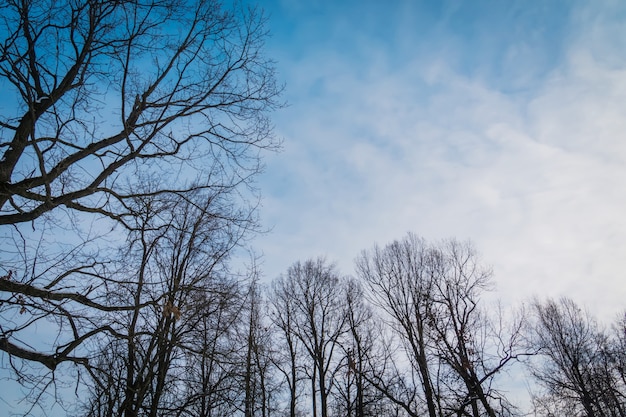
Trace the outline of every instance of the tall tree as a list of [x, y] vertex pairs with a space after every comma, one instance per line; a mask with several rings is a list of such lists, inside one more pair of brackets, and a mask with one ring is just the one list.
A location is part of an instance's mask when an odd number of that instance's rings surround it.
[[[193, 201], [178, 201], [146, 199], [136, 206], [136, 210], [145, 213], [121, 260], [126, 268], [119, 267], [119, 273], [108, 277], [107, 288], [108, 297], [120, 302], [131, 297], [134, 309], [100, 318], [113, 331], [111, 335], [101, 335], [104, 359], [98, 359], [98, 368], [89, 367], [94, 376], [94, 400], [104, 397], [120, 399], [108, 413], [130, 417], [141, 415], [154, 416], [185, 408], [197, 400], [201, 384], [180, 389], [189, 378], [188, 369], [198, 365], [206, 355], [216, 362], [233, 357], [237, 340], [233, 331], [242, 321], [237, 314], [244, 302], [239, 282], [228, 274], [227, 261], [233, 246], [238, 244], [243, 230], [227, 219], [226, 202], [220, 196], [198, 192]], [[230, 372], [223, 375], [229, 389], [237, 385], [239, 370], [236, 366]], [[206, 341], [219, 340], [219, 349], [207, 349]], [[97, 359], [100, 355], [99, 349], [91, 355]], [[104, 412], [100, 408], [96, 415]]]
[[[7, 1], [0, 6], [0, 86], [5, 100], [16, 104], [0, 108], [0, 224], [1, 270], [6, 279], [0, 280], [0, 313], [4, 319], [0, 327], [0, 349], [12, 364], [16, 381], [29, 382], [26, 370], [37, 363], [53, 374], [62, 363], [72, 363], [81, 368], [89, 366], [88, 340], [102, 334], [115, 335], [115, 328], [101, 325], [103, 316], [136, 311], [135, 295], [144, 292], [135, 287], [130, 298], [108, 297], [109, 276], [116, 275], [117, 242], [125, 242], [127, 234], [137, 232], [137, 200], [191, 200], [194, 193], [237, 189], [244, 210], [229, 213], [234, 221], [254, 221], [255, 196], [244, 189], [259, 170], [261, 151], [276, 147], [267, 113], [278, 106], [273, 63], [263, 55], [264, 17], [255, 9], [226, 8], [211, 0], [184, 1], [174, 0], [121, 1], [60, 1]], [[31, 337], [37, 327], [55, 330], [46, 337]]]
[[288, 270], [285, 279], [287, 287], [292, 290], [290, 297], [293, 309], [293, 331], [307, 354], [311, 368], [308, 374], [311, 384], [312, 412], [315, 417], [319, 410], [321, 417], [327, 417], [329, 413], [329, 397], [333, 385], [334, 375], [339, 366], [340, 341], [346, 330], [346, 311], [344, 305], [344, 292], [343, 281], [336, 271], [334, 266], [326, 263], [323, 258], [294, 263]]
[[372, 310], [366, 302], [361, 282], [354, 278], [347, 278], [345, 285], [345, 299], [347, 330], [341, 342], [342, 353], [344, 357], [340, 371], [335, 374], [335, 387], [333, 410], [335, 415], [342, 415], [348, 417], [384, 416], [383, 409], [387, 402], [368, 380], [369, 368], [372, 362], [380, 363], [378, 353], [378, 342], [384, 332], [381, 328], [380, 323], [375, 320]]
[[274, 358], [275, 364], [287, 386], [288, 396], [288, 417], [294, 417], [298, 416], [298, 401], [303, 359], [301, 343], [296, 334], [296, 310], [295, 301], [293, 296], [295, 289], [292, 281], [281, 275], [272, 281], [268, 294], [268, 300], [271, 307], [269, 315], [275, 331], [276, 336], [275, 343], [277, 352]]
[[[411, 416], [416, 417], [422, 414], [421, 405], [426, 403], [426, 412], [431, 417], [438, 417], [439, 409], [430, 353], [428, 349], [429, 340], [428, 325], [430, 306], [432, 298], [433, 285], [428, 265], [429, 250], [426, 241], [410, 233], [403, 241], [395, 241], [383, 248], [376, 246], [370, 251], [364, 251], [357, 260], [357, 273], [369, 287], [370, 298], [386, 314], [387, 320], [393, 330], [401, 339], [411, 370], [410, 381], [418, 381], [419, 386], [412, 383], [406, 384], [404, 378], [398, 373], [390, 378], [377, 377], [376, 386], [394, 402], [400, 405]], [[403, 386], [401, 390], [395, 390], [399, 386]]]
[[275, 408], [278, 398], [279, 384], [276, 377], [276, 349], [273, 345], [277, 335], [273, 331], [269, 324], [269, 320], [266, 307], [266, 301], [262, 295], [258, 280], [258, 272], [255, 266], [253, 274], [254, 278], [250, 284], [246, 300], [246, 307], [247, 317], [245, 343], [247, 347], [245, 351], [245, 362], [244, 385], [245, 389], [244, 414], [247, 417], [257, 416], [262, 417], [268, 417]]
[[619, 357], [624, 354], [611, 346], [619, 347], [622, 329], [612, 341], [591, 316], [580, 308], [575, 302], [568, 298], [556, 300], [549, 299], [542, 302], [537, 300], [533, 304], [535, 316], [531, 336], [531, 342], [540, 352], [539, 360], [533, 363], [532, 371], [535, 378], [545, 390], [544, 395], [534, 397], [539, 414], [561, 413], [566, 412], [572, 415], [599, 416], [626, 416], [626, 392]]
[[[432, 335], [434, 353], [445, 369], [440, 370], [448, 375], [447, 384], [451, 385], [447, 393], [449, 397], [444, 407], [460, 416], [466, 414], [466, 408], [470, 408], [472, 416], [477, 417], [484, 415], [492, 417], [503, 414], [512, 407], [505, 398], [494, 387], [493, 379], [513, 361], [527, 353], [522, 347], [522, 330], [525, 320], [523, 316], [513, 321], [507, 329], [501, 322], [501, 312], [493, 319], [486, 314], [480, 303], [482, 294], [490, 288], [492, 271], [482, 266], [472, 244], [449, 240], [431, 249], [429, 259], [433, 288], [428, 325], [429, 331]], [[460, 385], [454, 386], [454, 382]]]
[[[500, 325], [495, 326], [479, 305], [481, 294], [488, 289], [491, 271], [481, 266], [472, 245], [451, 240], [437, 244], [430, 244], [410, 232], [404, 239], [363, 253], [357, 261], [357, 271], [368, 286], [371, 299], [379, 306], [402, 344], [404, 356], [393, 360], [410, 364], [408, 375], [402, 373], [403, 365], [396, 364], [385, 374], [373, 374], [370, 378], [378, 389], [412, 416], [422, 415], [424, 411], [431, 417], [450, 415], [478, 417], [484, 415], [495, 417], [510, 406], [493, 386], [494, 377], [525, 352], [521, 350], [522, 321], [516, 321], [508, 331]], [[420, 408], [426, 403], [426, 411]]]

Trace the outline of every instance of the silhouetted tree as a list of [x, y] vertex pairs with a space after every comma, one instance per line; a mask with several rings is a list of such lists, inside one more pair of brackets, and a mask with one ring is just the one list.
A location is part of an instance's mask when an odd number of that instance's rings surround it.
[[[243, 210], [213, 213], [236, 223], [247, 222], [246, 232], [255, 231], [254, 196], [248, 182], [259, 171], [261, 151], [276, 147], [267, 116], [278, 105], [273, 65], [261, 52], [266, 35], [263, 16], [254, 9], [224, 8], [213, 0], [90, 1], [47, 2], [9, 1], [0, 6], [0, 83], [4, 100], [13, 100], [15, 107], [3, 107], [0, 119], [0, 245], [2, 249], [0, 269], [7, 278], [0, 281], [0, 347], [12, 367], [16, 380], [23, 384], [55, 381], [59, 378], [30, 379], [31, 365], [40, 364], [52, 374], [65, 362], [78, 365], [77, 370], [92, 366], [88, 343], [95, 336], [119, 336], [107, 316], [134, 315], [139, 309], [179, 308], [174, 293], [143, 306], [135, 302], [147, 289], [129, 281], [130, 297], [109, 297], [110, 276], [119, 277], [117, 243], [126, 241], [126, 234], [137, 233], [138, 217], [148, 215], [136, 207], [138, 201], [186, 201], [195, 193], [229, 194], [240, 203]], [[56, 333], [34, 339], [32, 332], [43, 324]], [[156, 326], [175, 329], [173, 318], [162, 315]], [[136, 280], [138, 269], [124, 271]], [[171, 354], [160, 350], [157, 356]]]
[[288, 417], [294, 417], [298, 416], [298, 399], [299, 387], [302, 376], [302, 367], [305, 353], [301, 346], [301, 342], [296, 335], [296, 307], [293, 295], [295, 290], [294, 283], [282, 275], [272, 281], [268, 294], [269, 303], [271, 306], [270, 319], [276, 331], [276, 337], [274, 343], [276, 347], [275, 364], [287, 386], [288, 396]]
[[[107, 293], [110, 300], [121, 304], [126, 299], [132, 299], [134, 309], [100, 318], [112, 331], [110, 335], [101, 335], [102, 352], [96, 349], [92, 354], [99, 367], [87, 367], [94, 375], [93, 403], [104, 397], [119, 400], [107, 402], [115, 407], [107, 412], [114, 415], [135, 416], [141, 415], [154, 416], [190, 407], [200, 395], [206, 395], [209, 391], [200, 391], [201, 383], [184, 385], [190, 378], [189, 369], [201, 365], [205, 357], [220, 364], [230, 363], [229, 371], [221, 374], [220, 390], [237, 386], [243, 363], [234, 364], [234, 352], [239, 352], [236, 328], [245, 322], [238, 314], [245, 301], [238, 280], [229, 275], [226, 263], [233, 248], [242, 237], [243, 230], [224, 218], [226, 202], [217, 195], [198, 192], [192, 201], [177, 201], [148, 199], [138, 202], [135, 210], [144, 214], [128, 242], [127, 248], [120, 258], [120, 267], [117, 274], [108, 276]], [[96, 410], [95, 415], [103, 414], [104, 410]]]
[[384, 416], [384, 408], [388, 403], [383, 395], [368, 381], [367, 374], [371, 372], [370, 365], [374, 362], [379, 362], [380, 357], [378, 355], [379, 341], [384, 333], [379, 322], [376, 321], [371, 308], [366, 302], [360, 281], [350, 277], [345, 284], [345, 299], [347, 326], [347, 330], [341, 342], [343, 358], [340, 369], [335, 375], [334, 414], [349, 417]]
[[502, 312], [498, 311], [496, 316], [490, 318], [480, 306], [481, 295], [490, 288], [491, 270], [480, 265], [477, 254], [470, 243], [463, 243], [449, 239], [431, 250], [429, 258], [433, 280], [431, 307], [429, 314], [428, 328], [431, 333], [435, 355], [444, 366], [448, 376], [446, 384], [460, 384], [447, 392], [447, 396], [452, 394], [444, 408], [453, 411], [460, 416], [466, 414], [466, 407], [471, 409], [471, 415], [475, 417], [486, 415], [493, 417], [504, 414], [504, 411], [512, 409], [506, 398], [495, 389], [493, 381], [496, 375], [506, 368], [510, 362], [528, 354], [522, 347], [522, 331], [525, 318], [521, 316], [507, 328], [502, 322]]
[[334, 266], [326, 263], [323, 258], [294, 263], [288, 270], [282, 285], [290, 291], [293, 324], [292, 331], [306, 353], [310, 367], [307, 374], [310, 379], [313, 417], [317, 415], [318, 409], [322, 417], [327, 417], [329, 413], [329, 397], [334, 381], [334, 375], [340, 365], [340, 342], [347, 329], [346, 325], [347, 321], [344, 299], [344, 282], [335, 270]]
[[376, 246], [370, 251], [364, 251], [357, 260], [357, 273], [369, 287], [369, 295], [376, 306], [382, 309], [392, 330], [400, 339], [410, 367], [410, 375], [408, 381], [402, 374], [402, 366], [393, 365], [385, 376], [377, 377], [376, 385], [389, 399], [398, 404], [411, 416], [416, 417], [422, 414], [421, 406], [425, 403], [429, 417], [436, 417], [440, 414], [432, 366], [433, 358], [428, 349], [429, 341], [428, 323], [432, 299], [433, 284], [428, 263], [429, 249], [425, 241], [414, 235], [410, 235], [402, 241], [395, 241], [383, 248]]
[[557, 300], [548, 299], [542, 302], [537, 300], [533, 303], [535, 318], [530, 338], [532, 345], [540, 351], [539, 360], [534, 362], [532, 368], [533, 375], [545, 390], [544, 395], [537, 395], [534, 400], [538, 415], [544, 415], [566, 413], [570, 415], [601, 416], [613, 417], [626, 415], [626, 393], [620, 357], [624, 357], [619, 345], [623, 342], [623, 328], [617, 332], [617, 336], [613, 340], [601, 329], [593, 318], [570, 299], [564, 298]]
[[[421, 407], [425, 403], [428, 415], [432, 417], [451, 415], [478, 417], [484, 415], [495, 417], [513, 408], [493, 386], [494, 377], [521, 355], [527, 354], [521, 348], [522, 320], [515, 322], [508, 331], [501, 324], [501, 317], [496, 317], [498, 325], [494, 324], [479, 306], [481, 294], [488, 289], [491, 271], [481, 266], [471, 245], [450, 240], [434, 246], [413, 234], [408, 234], [403, 240], [394, 242], [381, 249], [377, 245], [373, 250], [364, 252], [357, 261], [358, 274], [369, 286], [369, 295], [375, 304], [380, 307], [401, 343], [404, 357], [391, 357], [394, 364], [378, 375], [373, 374], [370, 378], [378, 389], [412, 416], [423, 415]], [[407, 373], [404, 369], [403, 362], [409, 365]]]
[[256, 416], [267, 417], [277, 408], [277, 404], [280, 399], [279, 392], [280, 384], [276, 377], [276, 349], [273, 344], [277, 336], [270, 326], [266, 306], [266, 301], [262, 296], [258, 283], [257, 270], [253, 280], [250, 284], [248, 294], [246, 298], [246, 310], [248, 316], [246, 342], [247, 347], [246, 352], [244, 382], [245, 392], [244, 415], [248, 417]]

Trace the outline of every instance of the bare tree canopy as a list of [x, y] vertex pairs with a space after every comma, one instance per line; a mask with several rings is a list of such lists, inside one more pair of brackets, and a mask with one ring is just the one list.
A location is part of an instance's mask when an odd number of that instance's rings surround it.
[[452, 239], [433, 243], [410, 233], [403, 238], [362, 252], [356, 259], [356, 277], [345, 276], [322, 257], [294, 263], [264, 291], [256, 258], [246, 272], [233, 268], [235, 255], [260, 228], [257, 212], [260, 197], [254, 183], [265, 153], [279, 148], [269, 117], [281, 104], [273, 61], [264, 55], [267, 22], [261, 10], [219, 0], [5, 0], [0, 3], [0, 369], [2, 381], [14, 383], [0, 402], [25, 409], [6, 411], [20, 415], [48, 414], [49, 399], [69, 415], [106, 416], [273, 416], [488, 417], [520, 415], [500, 383], [515, 362], [530, 356], [528, 369], [538, 388], [532, 399], [536, 416], [573, 415], [592, 417], [626, 417], [626, 315], [609, 332], [569, 299], [534, 301], [532, 323], [522, 310], [508, 322], [501, 309], [485, 307], [483, 296], [491, 287], [492, 270], [482, 264], [472, 244]]
[[[1, 27], [4, 37], [1, 47], [0, 82], [6, 103], [0, 116], [0, 224], [15, 224], [34, 220], [58, 207], [64, 207], [89, 213], [98, 213], [120, 221], [131, 214], [126, 201], [136, 194], [136, 184], [143, 176], [173, 174], [155, 193], [183, 193], [189, 189], [211, 185], [206, 178], [212, 166], [219, 162], [226, 186], [258, 169], [254, 148], [272, 147], [273, 143], [266, 111], [274, 107], [277, 93], [272, 64], [261, 53], [264, 36], [263, 17], [254, 11], [238, 12], [222, 10], [215, 1], [154, 0], [150, 1], [74, 1], [8, 2], [2, 9]], [[179, 173], [198, 177], [196, 181], [180, 180]]]
[[611, 334], [601, 328], [596, 320], [569, 298], [562, 298], [558, 300], [548, 299], [544, 301], [535, 300], [533, 304], [535, 318], [529, 338], [533, 346], [541, 353], [531, 365], [532, 374], [543, 390], [535, 394], [533, 399], [536, 415], [584, 415], [589, 417], [602, 416], [626, 416], [626, 381], [624, 369], [624, 339], [626, 328], [622, 320], [615, 325], [616, 334]]
[[[53, 372], [63, 361], [86, 365], [89, 359], [80, 350], [92, 336], [104, 333], [125, 338], [102, 317], [112, 312], [131, 312], [163, 301], [107, 296], [112, 287], [131, 282], [136, 271], [126, 271], [125, 279], [117, 250], [137, 232], [157, 233], [181, 200], [203, 211], [214, 242], [226, 245], [208, 257], [207, 264], [226, 258], [229, 251], [258, 226], [255, 215], [256, 197], [251, 180], [260, 169], [262, 151], [277, 148], [268, 115], [281, 104], [272, 61], [264, 56], [265, 19], [257, 9], [223, 8], [217, 1], [156, 0], [104, 1], [91, 0], [35, 1], [10, 0], [0, 4], [0, 247], [0, 315], [0, 349], [6, 353], [13, 369], [23, 376], [21, 363], [40, 363]], [[43, 323], [47, 333], [35, 343], [28, 336]]]
[[382, 248], [376, 246], [370, 251], [364, 251], [357, 260], [357, 272], [369, 288], [369, 298], [384, 311], [390, 328], [397, 334], [410, 367], [406, 376], [403, 370], [409, 367], [399, 365], [391, 367], [400, 371], [386, 375], [374, 375], [372, 379], [380, 390], [412, 416], [427, 415], [434, 417], [442, 415], [495, 416], [509, 413], [510, 405], [492, 384], [496, 375], [504, 370], [508, 364], [524, 354], [518, 346], [521, 338], [521, 323], [517, 322], [508, 330], [493, 324], [480, 305], [480, 296], [489, 288], [492, 271], [480, 264], [478, 255], [470, 243], [450, 240], [437, 244], [432, 244], [410, 232], [404, 239], [390, 243]]

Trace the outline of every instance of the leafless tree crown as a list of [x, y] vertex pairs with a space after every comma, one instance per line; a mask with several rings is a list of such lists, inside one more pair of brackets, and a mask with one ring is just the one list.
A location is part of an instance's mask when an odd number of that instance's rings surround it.
[[[200, 251], [207, 271], [213, 271], [227, 259], [230, 251], [258, 227], [255, 211], [257, 195], [251, 179], [260, 171], [263, 151], [277, 148], [268, 114], [280, 105], [273, 63], [264, 55], [265, 19], [260, 11], [237, 6], [223, 7], [216, 1], [148, 0], [116, 1], [82, 0], [48, 1], [9, 0], [0, 5], [0, 269], [0, 315], [0, 347], [18, 377], [35, 387], [39, 381], [28, 377], [27, 363], [40, 364], [53, 373], [61, 363], [72, 362], [95, 372], [87, 346], [103, 334], [133, 344], [119, 314], [129, 317], [151, 311], [180, 324], [184, 317], [181, 294], [193, 294], [204, 278], [181, 287], [157, 270], [186, 271], [185, 279], [191, 279], [186, 265], [177, 265]], [[53, 333], [47, 337], [31, 337], [43, 322]], [[169, 266], [158, 263], [158, 251], [173, 253]], [[204, 247], [194, 246], [194, 239], [202, 239]]]

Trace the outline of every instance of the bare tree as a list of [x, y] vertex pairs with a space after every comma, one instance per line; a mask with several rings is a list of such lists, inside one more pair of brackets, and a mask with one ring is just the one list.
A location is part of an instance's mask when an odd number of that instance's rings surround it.
[[[227, 220], [226, 201], [218, 196], [198, 192], [193, 201], [142, 200], [135, 209], [143, 213], [142, 222], [131, 235], [125, 254], [120, 259], [129, 269], [120, 268], [117, 276], [108, 276], [106, 296], [120, 303], [131, 297], [134, 309], [100, 318], [101, 322], [113, 330], [108, 337], [101, 336], [103, 358], [99, 358], [101, 350], [94, 350], [91, 356], [96, 357], [97, 368], [88, 366], [94, 377], [94, 401], [106, 398], [118, 400], [107, 402], [106, 413], [99, 407], [93, 412], [116, 415], [133, 416], [143, 415], [150, 416], [173, 414], [196, 401], [201, 384], [185, 386], [184, 382], [189, 380], [188, 369], [198, 364], [206, 356], [219, 363], [225, 357], [234, 358], [233, 353], [239, 350], [226, 348], [236, 344], [236, 333], [228, 330], [236, 328], [241, 320], [236, 313], [240, 311], [244, 298], [240, 293], [238, 280], [227, 272], [227, 261], [234, 246], [238, 244], [245, 230], [245, 225], [236, 226], [231, 220]], [[239, 370], [236, 366], [228, 375], [229, 387], [237, 385]], [[206, 342], [215, 340], [222, 342], [219, 349], [207, 349]]]
[[302, 352], [301, 343], [296, 334], [296, 321], [295, 316], [297, 312], [293, 295], [295, 290], [292, 281], [281, 275], [272, 281], [268, 295], [268, 299], [271, 306], [270, 319], [276, 331], [275, 343], [277, 347], [277, 353], [274, 357], [275, 364], [287, 386], [288, 396], [288, 417], [294, 417], [298, 415], [298, 396], [302, 370]]
[[[446, 381], [453, 401], [444, 405], [444, 409], [452, 411], [458, 415], [466, 415], [466, 408], [471, 409], [471, 415], [475, 417], [486, 415], [493, 417], [500, 415], [513, 408], [504, 397], [493, 386], [494, 377], [503, 370], [513, 361], [528, 354], [522, 347], [522, 330], [524, 323], [524, 316], [519, 317], [508, 329], [502, 322], [502, 312], [498, 312], [495, 323], [486, 314], [479, 304], [481, 295], [490, 288], [492, 272], [479, 263], [477, 254], [470, 243], [463, 243], [450, 239], [430, 251], [429, 261], [433, 280], [433, 288], [428, 327], [432, 334], [433, 348], [438, 360], [448, 369], [448, 378], [439, 378]], [[460, 387], [454, 385], [454, 381], [460, 383]]]
[[[391, 365], [382, 373], [370, 375], [370, 379], [379, 390], [411, 416], [423, 415], [422, 404], [426, 404], [426, 411], [430, 417], [453, 415], [478, 417], [484, 415], [492, 416], [501, 415], [513, 408], [493, 386], [494, 377], [525, 352], [521, 350], [522, 320], [515, 322], [507, 332], [499, 316], [495, 325], [479, 306], [480, 295], [489, 288], [490, 270], [481, 266], [471, 245], [451, 240], [434, 246], [413, 234], [408, 234], [403, 240], [394, 242], [381, 249], [377, 246], [370, 252], [363, 252], [357, 262], [358, 275], [367, 283], [372, 301], [381, 308], [392, 329], [402, 342], [403, 357], [392, 357]], [[409, 372], [404, 373], [402, 363], [410, 364]]]
[[412, 234], [402, 241], [395, 241], [383, 248], [376, 246], [370, 251], [364, 251], [357, 260], [357, 273], [369, 287], [369, 295], [375, 305], [382, 309], [391, 328], [401, 339], [411, 370], [408, 380], [400, 374], [401, 367], [392, 366], [392, 373], [389, 378], [377, 378], [376, 385], [391, 400], [399, 405], [411, 416], [416, 417], [422, 414], [421, 405], [426, 404], [429, 417], [436, 417], [440, 415], [431, 359], [431, 355], [428, 350], [429, 337], [428, 328], [430, 305], [432, 298], [433, 285], [428, 266], [429, 248], [424, 240]]
[[626, 416], [626, 394], [619, 356], [612, 346], [619, 347], [623, 329], [618, 330], [617, 337], [613, 341], [601, 330], [595, 320], [568, 298], [563, 298], [557, 301], [549, 299], [543, 302], [536, 300], [533, 305], [535, 313], [535, 320], [531, 336], [531, 342], [540, 352], [539, 361], [535, 362], [532, 367], [533, 375], [545, 390], [543, 395], [536, 396], [535, 401], [539, 413], [546, 414], [565, 412], [589, 417], [600, 416]]
[[[136, 233], [142, 212], [137, 210], [137, 201], [191, 201], [193, 193], [229, 193], [241, 196], [242, 211], [218, 214], [232, 216], [229, 220], [247, 222], [253, 231], [254, 204], [249, 181], [260, 168], [260, 151], [276, 147], [267, 113], [278, 106], [273, 64], [261, 53], [266, 34], [263, 16], [257, 10], [225, 9], [213, 1], [158, 0], [113, 2], [84, 0], [51, 2], [9, 1], [0, 6], [0, 84], [5, 102], [14, 101], [14, 107], [2, 106], [0, 117], [0, 245], [7, 250], [1, 254], [0, 313], [5, 319], [0, 326], [0, 345], [20, 382], [28, 379], [25, 364], [40, 364], [52, 373], [66, 361], [86, 368], [92, 358], [84, 348], [95, 335], [120, 336], [114, 326], [103, 325], [102, 317], [123, 312], [132, 316], [140, 308], [161, 309], [178, 301], [171, 299], [148, 300], [138, 306], [136, 300], [108, 296], [109, 276], [119, 276], [116, 247], [130, 233]], [[32, 338], [33, 330], [43, 322], [54, 326], [56, 333], [44, 338]], [[146, 292], [129, 281], [133, 297]], [[159, 325], [174, 326], [172, 318]]]
[[241, 339], [237, 331], [238, 327], [244, 324], [240, 313], [244, 305], [242, 295], [237, 283], [229, 279], [221, 279], [202, 297], [195, 299], [194, 304], [203, 312], [190, 333], [193, 338], [192, 349], [187, 350], [184, 373], [178, 375], [178, 382], [183, 384], [185, 404], [179, 407], [177, 416], [196, 416], [207, 417], [234, 414], [240, 410], [244, 393], [241, 383], [245, 365], [240, 361]]
[[281, 284], [290, 290], [290, 302], [293, 309], [293, 322], [292, 331], [306, 352], [310, 366], [307, 372], [311, 385], [312, 414], [316, 417], [318, 409], [322, 417], [327, 417], [329, 413], [329, 397], [334, 381], [334, 375], [340, 367], [339, 358], [341, 337], [346, 333], [346, 313], [343, 300], [344, 289], [342, 280], [337, 273], [333, 265], [328, 265], [323, 258], [294, 263], [288, 270], [284, 278]]
[[[135, 200], [143, 198], [186, 199], [189, 193], [244, 187], [259, 169], [259, 151], [275, 147], [266, 113], [277, 106], [277, 93], [272, 63], [263, 55], [264, 17], [255, 10], [223, 9], [216, 2], [164, 0], [112, 2], [87, 0], [50, 2], [10, 1], [1, 5], [0, 80], [4, 99], [15, 102], [0, 115], [0, 236], [3, 252], [0, 266], [7, 278], [0, 281], [1, 314], [16, 320], [4, 321], [0, 329], [0, 349], [15, 360], [40, 363], [52, 372], [64, 361], [84, 366], [89, 359], [77, 349], [95, 334], [112, 330], [77, 323], [84, 312], [135, 311], [132, 303], [113, 303], [102, 294], [113, 256], [111, 241], [124, 240], [123, 231], [135, 229]], [[60, 331], [50, 344], [29, 343], [27, 334], [40, 321], [53, 322]], [[159, 184], [152, 189], [142, 186], [146, 182]], [[249, 219], [250, 211], [239, 213]]]
[[258, 272], [255, 267], [254, 278], [250, 284], [246, 302], [246, 308], [248, 319], [245, 340], [246, 349], [244, 381], [245, 394], [244, 405], [244, 416], [249, 417], [255, 416], [268, 417], [276, 409], [279, 399], [279, 390], [280, 384], [276, 375], [276, 359], [277, 349], [273, 346], [277, 336], [269, 324], [269, 318], [266, 301], [263, 297], [258, 282]]
[[373, 363], [381, 364], [381, 358], [378, 354], [381, 336], [385, 333], [380, 324], [375, 318], [371, 308], [366, 302], [362, 285], [357, 279], [347, 278], [345, 285], [345, 299], [347, 326], [348, 330], [341, 341], [341, 349], [344, 357], [341, 363], [341, 368], [335, 375], [335, 383], [336, 389], [333, 396], [333, 406], [334, 414], [349, 417], [381, 416], [386, 415], [385, 408], [388, 404], [386, 400], [368, 379], [368, 375], [372, 373], [371, 367]]

